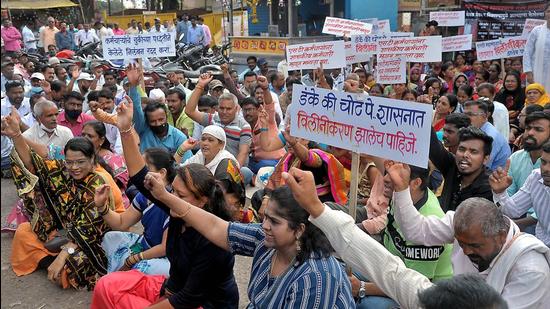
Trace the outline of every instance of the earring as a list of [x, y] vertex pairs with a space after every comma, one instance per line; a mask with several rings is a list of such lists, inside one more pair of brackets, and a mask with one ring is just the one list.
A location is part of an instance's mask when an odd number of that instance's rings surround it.
[[301, 251], [301, 243], [298, 237], [296, 239], [296, 249], [298, 255]]

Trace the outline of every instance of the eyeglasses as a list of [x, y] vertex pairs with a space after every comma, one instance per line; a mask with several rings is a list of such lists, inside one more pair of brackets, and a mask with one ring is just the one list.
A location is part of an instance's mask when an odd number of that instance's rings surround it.
[[85, 165], [90, 162], [87, 160], [79, 160], [75, 161], [65, 161], [65, 166], [68, 168], [72, 167], [81, 168], [85, 166]]

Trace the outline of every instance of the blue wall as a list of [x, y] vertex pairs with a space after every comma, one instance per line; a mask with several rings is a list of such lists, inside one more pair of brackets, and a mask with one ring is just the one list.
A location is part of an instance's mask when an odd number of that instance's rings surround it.
[[257, 8], [256, 7], [257, 13], [258, 23], [254, 24], [252, 23], [251, 12], [252, 12], [251, 8], [247, 7], [248, 13], [248, 17], [249, 35], [252, 36], [257, 33], [268, 32], [269, 18], [269, 8], [266, 3], [266, 1], [261, 1]]
[[345, 0], [345, 18], [350, 19], [377, 18], [380, 20], [389, 19], [391, 26], [391, 31], [397, 31], [397, 22], [398, 0]]

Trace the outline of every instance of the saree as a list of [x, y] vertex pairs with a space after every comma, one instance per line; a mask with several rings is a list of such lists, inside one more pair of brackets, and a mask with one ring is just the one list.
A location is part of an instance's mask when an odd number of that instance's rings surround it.
[[[74, 180], [67, 173], [62, 160], [45, 160], [31, 150], [31, 159], [36, 172], [34, 176], [27, 170], [14, 150], [11, 155], [12, 161], [12, 171], [19, 196], [23, 199], [23, 212], [30, 218], [29, 222], [18, 227], [13, 240], [11, 261], [14, 272], [19, 276], [33, 272], [37, 268], [39, 260], [47, 255], [55, 255], [45, 249], [43, 243], [56, 234], [62, 233], [78, 246], [74, 254], [68, 256], [63, 272], [64, 286], [79, 289], [85, 288], [92, 289], [99, 277], [107, 273], [107, 260], [101, 244], [103, 234], [110, 230], [95, 206], [94, 201], [95, 189], [99, 186], [108, 182], [100, 174], [94, 171], [81, 180]], [[111, 195], [109, 208], [114, 209], [113, 199]]]
[[328, 181], [319, 184], [316, 178], [316, 187], [317, 193], [320, 197], [328, 194], [332, 195], [334, 202], [344, 205], [348, 202], [348, 197], [349, 185], [346, 179], [345, 167], [331, 154], [325, 152], [319, 149], [309, 149], [310, 156], [315, 155], [319, 157], [323, 162], [323, 166], [319, 168], [313, 169], [308, 169], [305, 163], [302, 167], [302, 162], [293, 153], [287, 153], [279, 162], [275, 167], [273, 174], [270, 177], [266, 188], [273, 189], [284, 185], [285, 181], [282, 177], [282, 172], [288, 172], [292, 166], [293, 167], [311, 170], [315, 174], [315, 170], [326, 174]]

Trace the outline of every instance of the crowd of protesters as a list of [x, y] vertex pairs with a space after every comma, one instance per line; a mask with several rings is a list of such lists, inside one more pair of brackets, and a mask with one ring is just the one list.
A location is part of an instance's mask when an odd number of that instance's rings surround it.
[[[454, 53], [452, 61], [433, 63], [410, 63], [405, 84], [379, 85], [371, 71], [377, 61], [350, 66], [345, 69], [286, 71], [286, 60], [276, 64], [250, 54], [244, 71], [222, 64], [223, 79], [204, 72], [192, 86], [183, 72], [175, 72], [149, 90], [145, 86], [143, 66], [130, 63], [124, 77], [93, 63], [89, 68], [61, 65], [60, 54], [110, 35], [176, 31], [186, 43], [211, 46], [212, 34], [201, 18], [182, 16], [178, 21], [143, 25], [133, 20], [126, 28], [102, 23], [71, 25], [51, 17], [37, 30], [32, 20], [20, 30], [4, 19], [2, 26], [2, 177], [14, 179], [19, 198], [2, 230], [14, 232], [10, 263], [18, 277], [46, 268], [49, 280], [62, 287], [93, 290], [92, 308], [237, 308], [240, 301], [261, 308], [445, 308], [549, 308], [550, 302], [550, 7], [545, 13], [547, 23], [536, 27], [530, 34], [523, 57], [478, 62], [474, 51]], [[361, 155], [356, 219], [348, 216], [351, 152], [291, 135], [290, 129], [293, 88], [297, 84], [433, 105], [433, 115], [428, 168], [421, 168], [366, 155]], [[234, 254], [253, 257], [247, 300], [240, 300], [234, 276]], [[437, 23], [429, 22], [422, 35], [436, 34]], [[139, 221], [144, 229], [139, 235], [128, 230]], [[35, 52], [47, 56], [42, 63], [30, 59]]]

